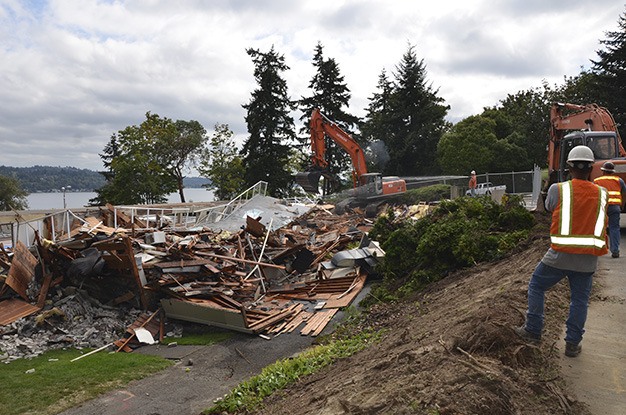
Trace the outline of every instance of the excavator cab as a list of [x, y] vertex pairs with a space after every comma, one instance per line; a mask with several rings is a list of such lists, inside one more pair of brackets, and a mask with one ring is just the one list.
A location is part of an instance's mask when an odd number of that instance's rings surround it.
[[596, 162], [592, 174], [592, 179], [603, 174], [598, 170], [606, 160], [614, 160], [619, 159], [619, 145], [616, 133], [608, 131], [576, 131], [565, 136], [561, 142], [560, 167], [558, 177], [558, 182], [568, 180], [567, 160], [570, 150], [579, 145], [586, 145], [593, 151]]

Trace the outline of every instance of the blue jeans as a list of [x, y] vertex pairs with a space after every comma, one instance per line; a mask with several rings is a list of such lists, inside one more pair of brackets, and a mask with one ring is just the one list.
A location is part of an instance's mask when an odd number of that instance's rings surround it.
[[607, 210], [608, 218], [609, 247], [611, 253], [619, 253], [619, 247], [621, 235], [620, 234], [620, 219], [621, 207], [618, 205], [609, 205]]
[[528, 306], [526, 322], [526, 330], [531, 333], [541, 335], [544, 322], [544, 304], [545, 292], [564, 278], [568, 278], [570, 289], [570, 303], [569, 314], [566, 323], [566, 334], [565, 341], [577, 345], [582, 339], [592, 285], [593, 272], [579, 272], [555, 268], [540, 262], [533, 273], [528, 288]]

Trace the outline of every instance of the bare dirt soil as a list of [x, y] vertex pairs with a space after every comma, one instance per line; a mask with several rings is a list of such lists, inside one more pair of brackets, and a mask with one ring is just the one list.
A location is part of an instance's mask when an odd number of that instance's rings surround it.
[[524, 343], [514, 333], [510, 327], [522, 324], [526, 307], [526, 291], [530, 275], [548, 247], [548, 216], [544, 213], [537, 216], [539, 223], [532, 238], [507, 257], [495, 263], [481, 264], [446, 277], [409, 301], [399, 304], [374, 306], [367, 314], [367, 320], [360, 329], [381, 329], [384, 333], [381, 340], [365, 350], [339, 362], [275, 395], [256, 414], [462, 414], [589, 414], [587, 407], [569, 394], [559, 369], [560, 356], [563, 352], [557, 343], [562, 332], [569, 301], [568, 286], [563, 282], [548, 293], [546, 299], [546, 322], [543, 340], [539, 346]]

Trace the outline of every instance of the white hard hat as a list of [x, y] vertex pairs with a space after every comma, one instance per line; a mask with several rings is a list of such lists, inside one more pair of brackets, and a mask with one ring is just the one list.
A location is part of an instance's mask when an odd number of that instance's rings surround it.
[[594, 163], [594, 156], [592, 151], [588, 146], [580, 145], [573, 148], [568, 155], [567, 163], [583, 162]]
[[472, 175], [475, 175], [476, 173], [473, 169], [471, 172]]

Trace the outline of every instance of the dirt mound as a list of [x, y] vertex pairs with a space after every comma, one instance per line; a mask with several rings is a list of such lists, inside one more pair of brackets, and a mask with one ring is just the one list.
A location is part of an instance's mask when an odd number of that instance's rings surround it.
[[377, 305], [369, 311], [363, 328], [377, 328], [385, 330], [382, 340], [356, 355], [338, 362], [320, 373], [310, 376], [270, 399], [258, 414], [380, 414], [384, 413], [403, 414], [553, 414], [557, 413], [588, 414], [585, 405], [566, 395], [558, 364], [559, 354], [555, 344], [561, 332], [569, 301], [568, 288], [563, 282], [546, 295], [546, 326], [541, 346], [534, 346], [520, 341], [510, 328], [522, 324], [526, 303], [527, 283], [534, 268], [548, 247], [547, 222], [543, 215], [535, 237], [508, 257], [495, 263], [483, 264], [456, 273], [433, 285], [410, 301], [394, 305]]

